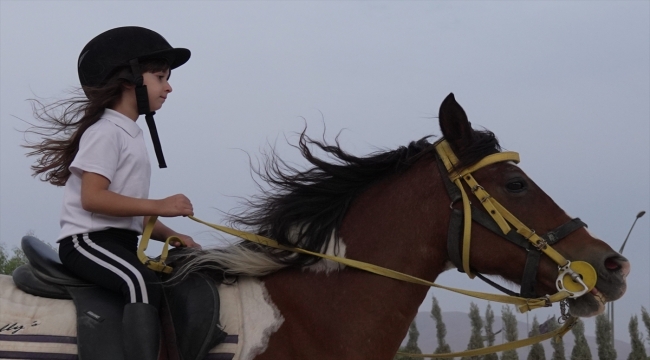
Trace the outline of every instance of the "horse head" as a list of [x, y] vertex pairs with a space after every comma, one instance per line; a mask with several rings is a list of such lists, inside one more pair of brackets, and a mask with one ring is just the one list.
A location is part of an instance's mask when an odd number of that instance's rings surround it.
[[[484, 214], [489, 212], [481, 206], [488, 196], [494, 199], [536, 235], [551, 234], [540, 238], [544, 246], [551, 247], [567, 260], [573, 262], [586, 262], [594, 268], [597, 279], [595, 285], [581, 296], [569, 299], [570, 313], [575, 316], [592, 316], [604, 312], [604, 302], [617, 300], [625, 293], [626, 287], [625, 279], [631, 269], [628, 261], [604, 242], [590, 233], [579, 219], [572, 220], [514, 161], [498, 161], [480, 168], [470, 174], [482, 189], [481, 195], [465, 182], [462, 186], [474, 207]], [[519, 245], [505, 239], [495, 224], [480, 224], [474, 220], [471, 226], [472, 239], [469, 254], [470, 273], [497, 275], [522, 286], [522, 294], [528, 290], [528, 297], [541, 297], [558, 292], [559, 264], [526, 241], [526, 236], [520, 236], [521, 240]], [[487, 156], [501, 151], [495, 137], [490, 131], [477, 131], [473, 129], [463, 109], [450, 94], [442, 103], [439, 114], [440, 129], [458, 159], [452, 171], [461, 172]], [[462, 268], [455, 260], [452, 245], [450, 257], [457, 267]], [[517, 229], [511, 229], [509, 237], [517, 236]], [[539, 259], [537, 263], [530, 260], [530, 253]], [[563, 238], [557, 239], [557, 233], [562, 233]]]

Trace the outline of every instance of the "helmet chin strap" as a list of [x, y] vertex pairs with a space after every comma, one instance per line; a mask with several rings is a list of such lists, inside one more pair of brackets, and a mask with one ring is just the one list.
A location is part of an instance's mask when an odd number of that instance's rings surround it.
[[159, 168], [166, 168], [167, 166], [164, 157], [153, 115], [156, 113], [150, 110], [148, 99], [148, 94], [146, 85], [143, 84], [143, 78], [140, 69], [138, 59], [134, 59], [129, 62], [133, 76], [133, 80], [136, 86], [135, 90], [137, 106], [139, 115], [145, 114], [146, 123], [149, 129], [153, 144], [154, 149], [159, 166]]

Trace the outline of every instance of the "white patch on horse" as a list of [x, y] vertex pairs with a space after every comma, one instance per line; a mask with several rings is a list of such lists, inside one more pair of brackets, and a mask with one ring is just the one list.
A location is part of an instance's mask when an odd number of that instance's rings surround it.
[[[346, 265], [330, 260], [324, 259], [312, 265], [305, 268], [306, 269], [316, 273], [325, 271], [326, 275], [333, 271], [338, 271], [343, 269]], [[329, 242], [327, 248], [321, 251], [328, 255], [339, 257], [345, 257], [346, 248], [345, 244], [341, 238], [336, 239], [333, 233]]]
[[264, 352], [267, 348], [270, 336], [277, 331], [284, 321], [284, 318], [270, 297], [263, 282], [256, 278], [241, 277], [239, 281], [239, 289], [241, 297], [242, 313], [243, 318], [242, 325], [243, 334], [239, 339], [243, 339], [241, 360], [251, 360], [256, 356]]
[[[346, 246], [341, 238], [336, 238], [333, 231], [328, 242], [327, 246], [323, 245], [319, 252], [328, 255], [339, 257], [345, 257]], [[323, 259], [312, 265], [303, 268], [303, 270], [307, 270], [318, 273], [323, 271], [327, 274], [333, 271], [337, 271], [343, 269], [345, 265], [329, 260]], [[298, 247], [302, 247], [298, 240], [299, 234], [298, 229], [304, 229], [304, 226], [296, 226], [292, 228], [288, 237], [293, 244]], [[291, 256], [299, 256], [297, 253]]]

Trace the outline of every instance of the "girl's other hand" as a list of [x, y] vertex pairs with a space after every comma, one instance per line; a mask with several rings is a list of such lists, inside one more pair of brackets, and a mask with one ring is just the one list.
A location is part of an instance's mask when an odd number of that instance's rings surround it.
[[194, 215], [193, 211], [193, 207], [189, 199], [185, 195], [181, 194], [177, 194], [160, 200], [161, 204], [159, 211], [159, 216], [167, 217], [186, 216], [190, 215]]

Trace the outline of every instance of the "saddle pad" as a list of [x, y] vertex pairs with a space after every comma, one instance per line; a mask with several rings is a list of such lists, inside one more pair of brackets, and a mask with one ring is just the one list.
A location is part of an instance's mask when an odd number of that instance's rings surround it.
[[223, 331], [229, 334], [222, 343], [211, 349], [205, 359], [208, 360], [238, 360], [242, 350], [243, 340], [238, 334], [243, 334], [241, 321], [243, 317], [241, 302], [242, 300], [240, 295], [238, 283], [232, 285], [219, 284], [218, 288], [221, 306], [219, 317], [220, 323], [223, 327]]
[[[15, 286], [10, 276], [0, 275], [0, 359], [16, 358], [43, 359], [78, 360], [77, 345], [76, 312], [73, 302], [69, 300], [50, 299], [26, 294]], [[242, 311], [239, 285], [222, 285], [218, 287], [221, 301], [220, 322], [225, 332], [229, 334], [222, 343], [209, 351], [206, 360], [238, 360], [242, 349], [243, 339], [238, 335], [232, 334], [241, 334], [242, 325], [241, 321]]]

